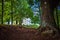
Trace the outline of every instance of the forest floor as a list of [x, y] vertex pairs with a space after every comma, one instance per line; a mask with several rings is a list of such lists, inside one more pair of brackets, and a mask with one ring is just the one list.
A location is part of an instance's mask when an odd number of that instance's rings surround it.
[[6, 25], [0, 25], [0, 40], [60, 40], [60, 35], [58, 31], [56, 30], [58, 29], [47, 27], [43, 27], [39, 29], [26, 28], [19, 26]]

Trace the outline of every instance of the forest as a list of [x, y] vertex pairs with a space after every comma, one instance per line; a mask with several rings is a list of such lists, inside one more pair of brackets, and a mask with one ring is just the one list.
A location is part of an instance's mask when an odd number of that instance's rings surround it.
[[[39, 20], [40, 22], [40, 15], [39, 17], [40, 11], [39, 12], [40, 8], [39, 10], [40, 6], [40, 2], [38, 0], [34, 1], [35, 0], [31, 1], [33, 0], [1, 0], [0, 3], [0, 9], [1, 7], [0, 12], [0, 24], [4, 24], [15, 25], [22, 25], [24, 19], [26, 18], [28, 20], [30, 19], [31, 22], [30, 23], [34, 24], [32, 26], [36, 25], [36, 26], [40, 24]], [[28, 25], [30, 24], [25, 24]], [[36, 9], [36, 10], [35, 11], [35, 9]], [[22, 17], [22, 18], [21, 19], [21, 17]], [[26, 21], [26, 23], [27, 23], [27, 22]], [[30, 22], [28, 22], [28, 23], [29, 23]], [[31, 24], [30, 25], [31, 27]]]
[[59, 37], [60, 33], [60, 0], [54, 0], [56, 1], [52, 0], [0, 0], [0, 40], [60, 40], [60, 35]]

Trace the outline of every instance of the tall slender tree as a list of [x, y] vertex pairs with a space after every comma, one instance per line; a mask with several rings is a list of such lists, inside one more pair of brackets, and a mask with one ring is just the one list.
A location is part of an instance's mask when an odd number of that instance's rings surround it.
[[2, 15], [1, 20], [1, 24], [3, 24], [3, 19], [4, 7], [4, 0], [2, 0]]
[[57, 25], [59, 28], [59, 21], [58, 14], [58, 10], [56, 6], [56, 13]]
[[11, 26], [13, 23], [13, 0], [11, 0]]

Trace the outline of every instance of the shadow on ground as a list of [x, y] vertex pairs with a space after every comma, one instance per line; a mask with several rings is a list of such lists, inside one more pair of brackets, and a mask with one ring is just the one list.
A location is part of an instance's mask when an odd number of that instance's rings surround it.
[[60, 35], [57, 31], [56, 29], [48, 27], [42, 28], [40, 28], [40, 30], [28, 28], [29, 29], [25, 28], [24, 28], [20, 26], [16, 26], [4, 25], [0, 25], [0, 40], [60, 40], [60, 36], [58, 35]]

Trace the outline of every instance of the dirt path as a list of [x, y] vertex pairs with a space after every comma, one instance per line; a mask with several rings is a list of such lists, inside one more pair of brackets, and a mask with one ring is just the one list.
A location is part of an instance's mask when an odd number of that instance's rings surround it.
[[[19, 27], [14, 26], [10, 26], [4, 25], [6, 26], [0, 26], [0, 40], [60, 40], [59, 34], [57, 32], [57, 34], [52, 31], [54, 30], [50, 30], [46, 31], [48, 30], [41, 32], [35, 29], [30, 29], [24, 28], [17, 26]], [[40, 30], [45, 30], [46, 28], [45, 29], [43, 28]]]

